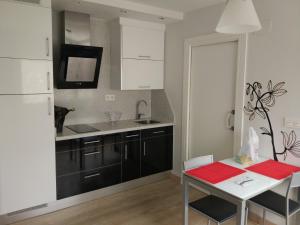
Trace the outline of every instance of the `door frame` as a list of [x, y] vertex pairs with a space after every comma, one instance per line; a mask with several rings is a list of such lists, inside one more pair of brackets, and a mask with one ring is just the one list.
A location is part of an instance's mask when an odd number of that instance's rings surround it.
[[192, 49], [196, 47], [229, 42], [237, 41], [238, 45], [236, 79], [235, 102], [234, 139], [233, 154], [238, 153], [242, 145], [243, 141], [244, 115], [243, 110], [245, 99], [245, 88], [247, 65], [248, 36], [247, 34], [237, 35], [230, 35], [224, 34], [215, 33], [207, 35], [194, 37], [193, 38], [185, 39], [184, 46], [184, 66], [183, 89], [182, 121], [182, 161], [189, 160], [191, 153], [189, 150], [190, 137], [189, 133], [190, 129], [190, 107], [191, 77]]

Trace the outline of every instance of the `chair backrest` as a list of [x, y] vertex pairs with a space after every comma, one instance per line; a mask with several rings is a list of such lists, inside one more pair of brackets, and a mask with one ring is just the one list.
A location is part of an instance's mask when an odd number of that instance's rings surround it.
[[191, 159], [184, 162], [184, 169], [185, 171], [189, 170], [202, 166], [207, 165], [213, 162], [213, 155], [209, 155], [205, 156], [202, 156], [194, 158]]
[[290, 188], [295, 188], [300, 187], [300, 172], [296, 172], [298, 173], [294, 173], [291, 179], [290, 186]]

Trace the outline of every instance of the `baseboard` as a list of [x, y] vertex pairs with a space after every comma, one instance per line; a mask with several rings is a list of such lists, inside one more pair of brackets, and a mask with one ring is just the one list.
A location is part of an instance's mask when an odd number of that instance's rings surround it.
[[180, 184], [181, 182], [181, 176], [176, 173], [172, 171], [170, 174], [170, 179], [175, 181], [176, 183]]
[[34, 217], [35, 217], [50, 213], [70, 207], [90, 201], [91, 201], [107, 196], [132, 189], [137, 188], [141, 186], [160, 181], [167, 178], [171, 176], [171, 172], [168, 171], [135, 180], [105, 188], [90, 192], [71, 197], [47, 204], [42, 207], [38, 208], [28, 211], [23, 211], [19, 213], [9, 214], [11, 215], [0, 215], [0, 225], [5, 225], [13, 223]]

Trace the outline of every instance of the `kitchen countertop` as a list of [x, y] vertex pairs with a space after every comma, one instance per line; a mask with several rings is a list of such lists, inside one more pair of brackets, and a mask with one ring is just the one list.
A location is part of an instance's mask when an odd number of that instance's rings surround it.
[[103, 135], [117, 133], [132, 131], [139, 130], [155, 128], [170, 126], [175, 126], [174, 122], [166, 121], [160, 121], [160, 123], [152, 124], [140, 124], [135, 122], [135, 120], [123, 120], [114, 123], [108, 122], [99, 123], [87, 124], [88, 125], [95, 128], [99, 130], [100, 131], [94, 132], [82, 133], [78, 134], [71, 130], [66, 127], [63, 128], [63, 132], [62, 133], [58, 133], [56, 137], [56, 141], [58, 141], [74, 139], [93, 136]]

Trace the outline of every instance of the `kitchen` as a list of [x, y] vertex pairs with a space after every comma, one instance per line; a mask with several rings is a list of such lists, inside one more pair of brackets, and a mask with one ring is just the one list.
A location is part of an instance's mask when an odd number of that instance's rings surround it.
[[[249, 124], [242, 115], [241, 104], [246, 100], [235, 93], [240, 93], [246, 80], [247, 60], [239, 60], [238, 70], [231, 71], [221, 63], [219, 69], [225, 73], [243, 74], [244, 78], [231, 83], [229, 96], [217, 94], [227, 109], [217, 109], [208, 103], [204, 90], [213, 89], [211, 81], [198, 79], [193, 73], [209, 73], [195, 67], [194, 60], [190, 65], [190, 78], [185, 77], [187, 69], [187, 44], [196, 43], [189, 39], [201, 35], [206, 40], [224, 8], [224, 2], [204, 3], [193, 12], [193, 0], [188, 4], [190, 8], [186, 13], [172, 9], [172, 4], [165, 6], [148, 5], [142, 2], [122, 0], [115, 1], [93, 0], [74, 1], [66, 0], [2, 0], [0, 4], [1, 17], [0, 28], [1, 37], [0, 52], [0, 64], [2, 81], [0, 85], [1, 121], [1, 138], [0, 197], [0, 224], [8, 224], [86, 204], [92, 201], [104, 199], [141, 188], [154, 187], [156, 183], [168, 180], [178, 192], [184, 160], [197, 156], [213, 153], [217, 161], [233, 157], [243, 144]], [[248, 48], [252, 72], [256, 70], [251, 44], [255, 43], [256, 51], [262, 40], [272, 34], [277, 19], [267, 14], [262, 21], [263, 29], [244, 38], [235, 38], [229, 41], [238, 43], [238, 55], [233, 57], [243, 57], [242, 47]], [[186, 152], [188, 144], [196, 143], [197, 136], [206, 132], [198, 141], [204, 145], [200, 153], [192, 148]], [[297, 118], [289, 112], [279, 112], [278, 118], [284, 114], [296, 124]], [[265, 6], [254, 1], [260, 15], [266, 13]], [[199, 102], [208, 104], [211, 110], [208, 114]], [[221, 141], [212, 143], [211, 131]], [[230, 104], [221, 97], [237, 98]], [[211, 151], [223, 146], [229, 151]], [[222, 134], [215, 131], [215, 126], [221, 126]], [[184, 12], [185, 4], [178, 3], [178, 7]], [[298, 165], [297, 159], [290, 158], [290, 163]], [[233, 137], [231, 142], [221, 139], [226, 132], [226, 140]], [[212, 60], [206, 51], [208, 63]], [[291, 0], [287, 8], [296, 3]], [[254, 212], [250, 220], [256, 221]], [[278, 10], [278, 2], [272, 12]], [[196, 85], [204, 92], [196, 91]], [[212, 93], [211, 101], [217, 100]], [[207, 148], [205, 140], [212, 145]], [[228, 84], [220, 79], [219, 84]], [[294, 95], [295, 87], [290, 83]], [[192, 79], [189, 87], [187, 79]], [[224, 46], [224, 52], [230, 46]], [[220, 92], [227, 88], [220, 87]]]

